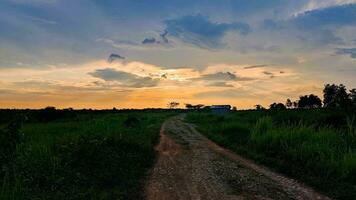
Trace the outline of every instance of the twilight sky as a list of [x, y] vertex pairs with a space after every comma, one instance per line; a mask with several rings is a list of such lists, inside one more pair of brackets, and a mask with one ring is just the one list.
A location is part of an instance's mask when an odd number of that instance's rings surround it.
[[268, 105], [277, 101], [284, 102], [288, 98], [296, 99], [301, 95], [313, 93], [320, 96], [324, 83], [343, 83], [349, 88], [356, 88], [356, 0], [146, 0], [0, 0], [0, 108], [39, 108], [47, 106], [83, 108], [126, 108], [165, 107], [169, 101], [197, 104], [229, 104], [242, 108], [251, 108], [256, 104]]

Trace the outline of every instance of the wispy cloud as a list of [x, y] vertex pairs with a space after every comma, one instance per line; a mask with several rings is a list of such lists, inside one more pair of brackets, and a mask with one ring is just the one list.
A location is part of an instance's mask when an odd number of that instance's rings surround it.
[[341, 55], [347, 55], [351, 57], [352, 58], [356, 59], [356, 48], [337, 48], [336, 50], [336, 54]]
[[270, 65], [264, 64], [262, 65], [253, 65], [245, 67], [244, 68], [244, 69], [248, 69], [261, 68], [269, 66]]

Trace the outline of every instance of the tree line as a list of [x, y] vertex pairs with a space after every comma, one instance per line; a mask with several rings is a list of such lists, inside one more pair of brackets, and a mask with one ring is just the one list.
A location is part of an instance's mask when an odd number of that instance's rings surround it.
[[[356, 108], [356, 89], [352, 89], [348, 91], [346, 87], [342, 84], [336, 85], [338, 84], [325, 84], [323, 91], [323, 101], [318, 96], [313, 94], [300, 96], [298, 100], [294, 101], [287, 99], [285, 104], [281, 103], [272, 103], [268, 108], [272, 110], [300, 108], [303, 109], [322, 108], [320, 107], [329, 108], [345, 108], [343, 109], [352, 108]], [[265, 109], [262, 105], [255, 105], [256, 110], [260, 110]]]

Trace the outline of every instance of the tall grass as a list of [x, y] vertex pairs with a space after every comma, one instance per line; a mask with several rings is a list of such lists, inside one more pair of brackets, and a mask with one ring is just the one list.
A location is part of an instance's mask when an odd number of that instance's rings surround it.
[[[140, 199], [142, 184], [147, 171], [153, 163], [155, 154], [153, 148], [158, 139], [160, 126], [163, 121], [171, 113], [120, 113], [118, 114], [105, 114], [73, 119], [60, 120], [49, 122], [34, 122], [25, 124], [20, 130], [23, 137], [16, 145], [14, 156], [12, 160], [2, 164], [0, 192], [0, 199], [8, 200], [27, 199]], [[125, 122], [130, 118], [135, 118], [134, 123], [129, 126]]]
[[[217, 116], [202, 113], [198, 114], [189, 114], [187, 120], [198, 124], [199, 129], [210, 138], [221, 145], [243, 154], [275, 169], [307, 183], [337, 199], [346, 199], [344, 200], [356, 199], [356, 133], [354, 117], [347, 114], [342, 115], [338, 111], [316, 110], [303, 111], [305, 110], [296, 111], [269, 112], [243, 111], [221, 116]], [[337, 118], [335, 123], [333, 117]]]

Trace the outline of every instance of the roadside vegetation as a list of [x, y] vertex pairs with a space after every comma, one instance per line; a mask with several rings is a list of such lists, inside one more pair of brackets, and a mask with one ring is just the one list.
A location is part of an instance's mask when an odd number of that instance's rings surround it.
[[139, 199], [142, 194], [142, 185], [146, 175], [155, 158], [154, 146], [158, 140], [160, 127], [163, 120], [172, 114], [171, 112], [153, 111], [130, 111], [118, 112], [114, 110], [102, 111], [95, 111], [87, 110], [75, 111], [71, 109], [59, 110], [50, 107], [40, 110], [1, 110], [0, 141], [0, 199], [8, 200], [25, 199], [132, 199]]
[[338, 86], [333, 94], [334, 98], [330, 97], [330, 88], [335, 89], [334, 85], [326, 85], [324, 92], [324, 108], [321, 107], [321, 100], [314, 96], [301, 96], [303, 107], [298, 107], [298, 102], [287, 101], [287, 105], [275, 103], [267, 110], [258, 105], [256, 110], [230, 112], [224, 115], [218, 115], [207, 112], [191, 112], [185, 120], [195, 123], [200, 131], [213, 141], [227, 148], [244, 155], [258, 162], [270, 167], [291, 177], [306, 183], [336, 199], [352, 200], [356, 198], [356, 110], [353, 97], [349, 94], [341, 93], [343, 98], [337, 94]]

